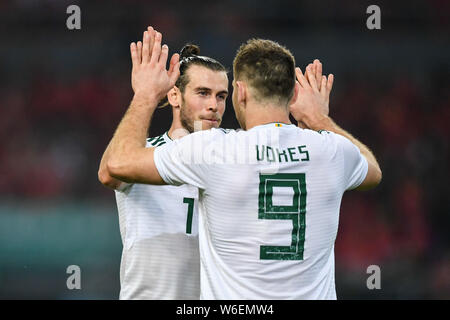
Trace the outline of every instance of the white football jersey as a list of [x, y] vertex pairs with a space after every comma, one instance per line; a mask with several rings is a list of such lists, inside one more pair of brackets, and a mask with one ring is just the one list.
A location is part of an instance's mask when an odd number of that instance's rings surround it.
[[336, 299], [334, 255], [334, 245], [337, 233], [341, 199], [345, 191], [359, 186], [366, 177], [368, 164], [357, 147], [344, 137], [327, 131], [318, 132], [299, 128], [291, 124], [272, 123], [258, 126], [246, 131], [230, 131], [215, 129], [197, 132], [155, 150], [155, 164], [162, 178], [169, 184], [178, 185], [187, 183], [199, 188], [199, 234], [201, 265], [201, 299]]
[[[123, 248], [120, 270], [120, 280], [121, 286], [120, 299], [149, 299], [154, 300], [165, 299], [176, 300], [181, 299], [185, 300], [200, 299], [200, 265], [198, 235], [198, 189], [189, 185], [177, 186], [155, 186], [139, 184], [131, 184], [121, 191], [116, 191], [116, 198], [119, 215], [119, 222]], [[174, 142], [166, 134], [147, 140], [147, 147], [157, 147]]]

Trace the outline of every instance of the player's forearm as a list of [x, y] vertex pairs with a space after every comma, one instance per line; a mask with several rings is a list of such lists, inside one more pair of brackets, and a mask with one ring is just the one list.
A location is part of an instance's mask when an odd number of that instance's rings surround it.
[[98, 178], [101, 183], [105, 186], [116, 190], [120, 188], [123, 183], [119, 180], [112, 177], [109, 172], [108, 169], [107, 164], [109, 160], [110, 147], [111, 143], [109, 143], [104, 153], [103, 154], [100, 164], [98, 174]]
[[129, 108], [119, 125], [110, 143], [108, 155], [107, 166], [110, 173], [116, 169], [126, 167], [133, 158], [136, 153], [145, 148], [145, 143], [150, 124], [150, 120], [158, 103], [158, 99], [142, 95], [135, 94]]

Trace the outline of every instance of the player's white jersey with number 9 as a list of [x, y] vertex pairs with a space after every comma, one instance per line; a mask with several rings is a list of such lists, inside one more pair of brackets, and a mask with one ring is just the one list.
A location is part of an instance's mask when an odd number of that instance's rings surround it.
[[201, 299], [336, 299], [334, 272], [334, 244], [337, 234], [340, 203], [344, 191], [357, 187], [366, 177], [368, 166], [366, 160], [349, 140], [335, 133], [304, 130], [290, 124], [272, 123], [255, 127], [247, 131], [232, 131], [228, 133], [221, 129], [214, 129], [195, 133], [155, 150], [155, 163], [161, 176], [167, 183], [177, 185], [186, 183], [199, 188], [199, 233], [201, 264]]

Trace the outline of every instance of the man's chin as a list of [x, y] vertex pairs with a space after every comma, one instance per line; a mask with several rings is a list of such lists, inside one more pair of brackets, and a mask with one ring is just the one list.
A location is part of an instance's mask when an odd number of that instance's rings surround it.
[[208, 130], [214, 128], [218, 128], [220, 125], [220, 121], [216, 121], [203, 119], [202, 121], [203, 125], [202, 126], [203, 130]]

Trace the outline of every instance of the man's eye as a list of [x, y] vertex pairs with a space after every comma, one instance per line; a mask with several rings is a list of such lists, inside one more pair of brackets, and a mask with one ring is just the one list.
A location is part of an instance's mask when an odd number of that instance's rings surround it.
[[224, 95], [220, 95], [217, 97], [221, 100], [225, 100], [226, 98], [226, 96]]
[[201, 91], [200, 90], [199, 95], [206, 96], [207, 94], [207, 92], [205, 91]]

